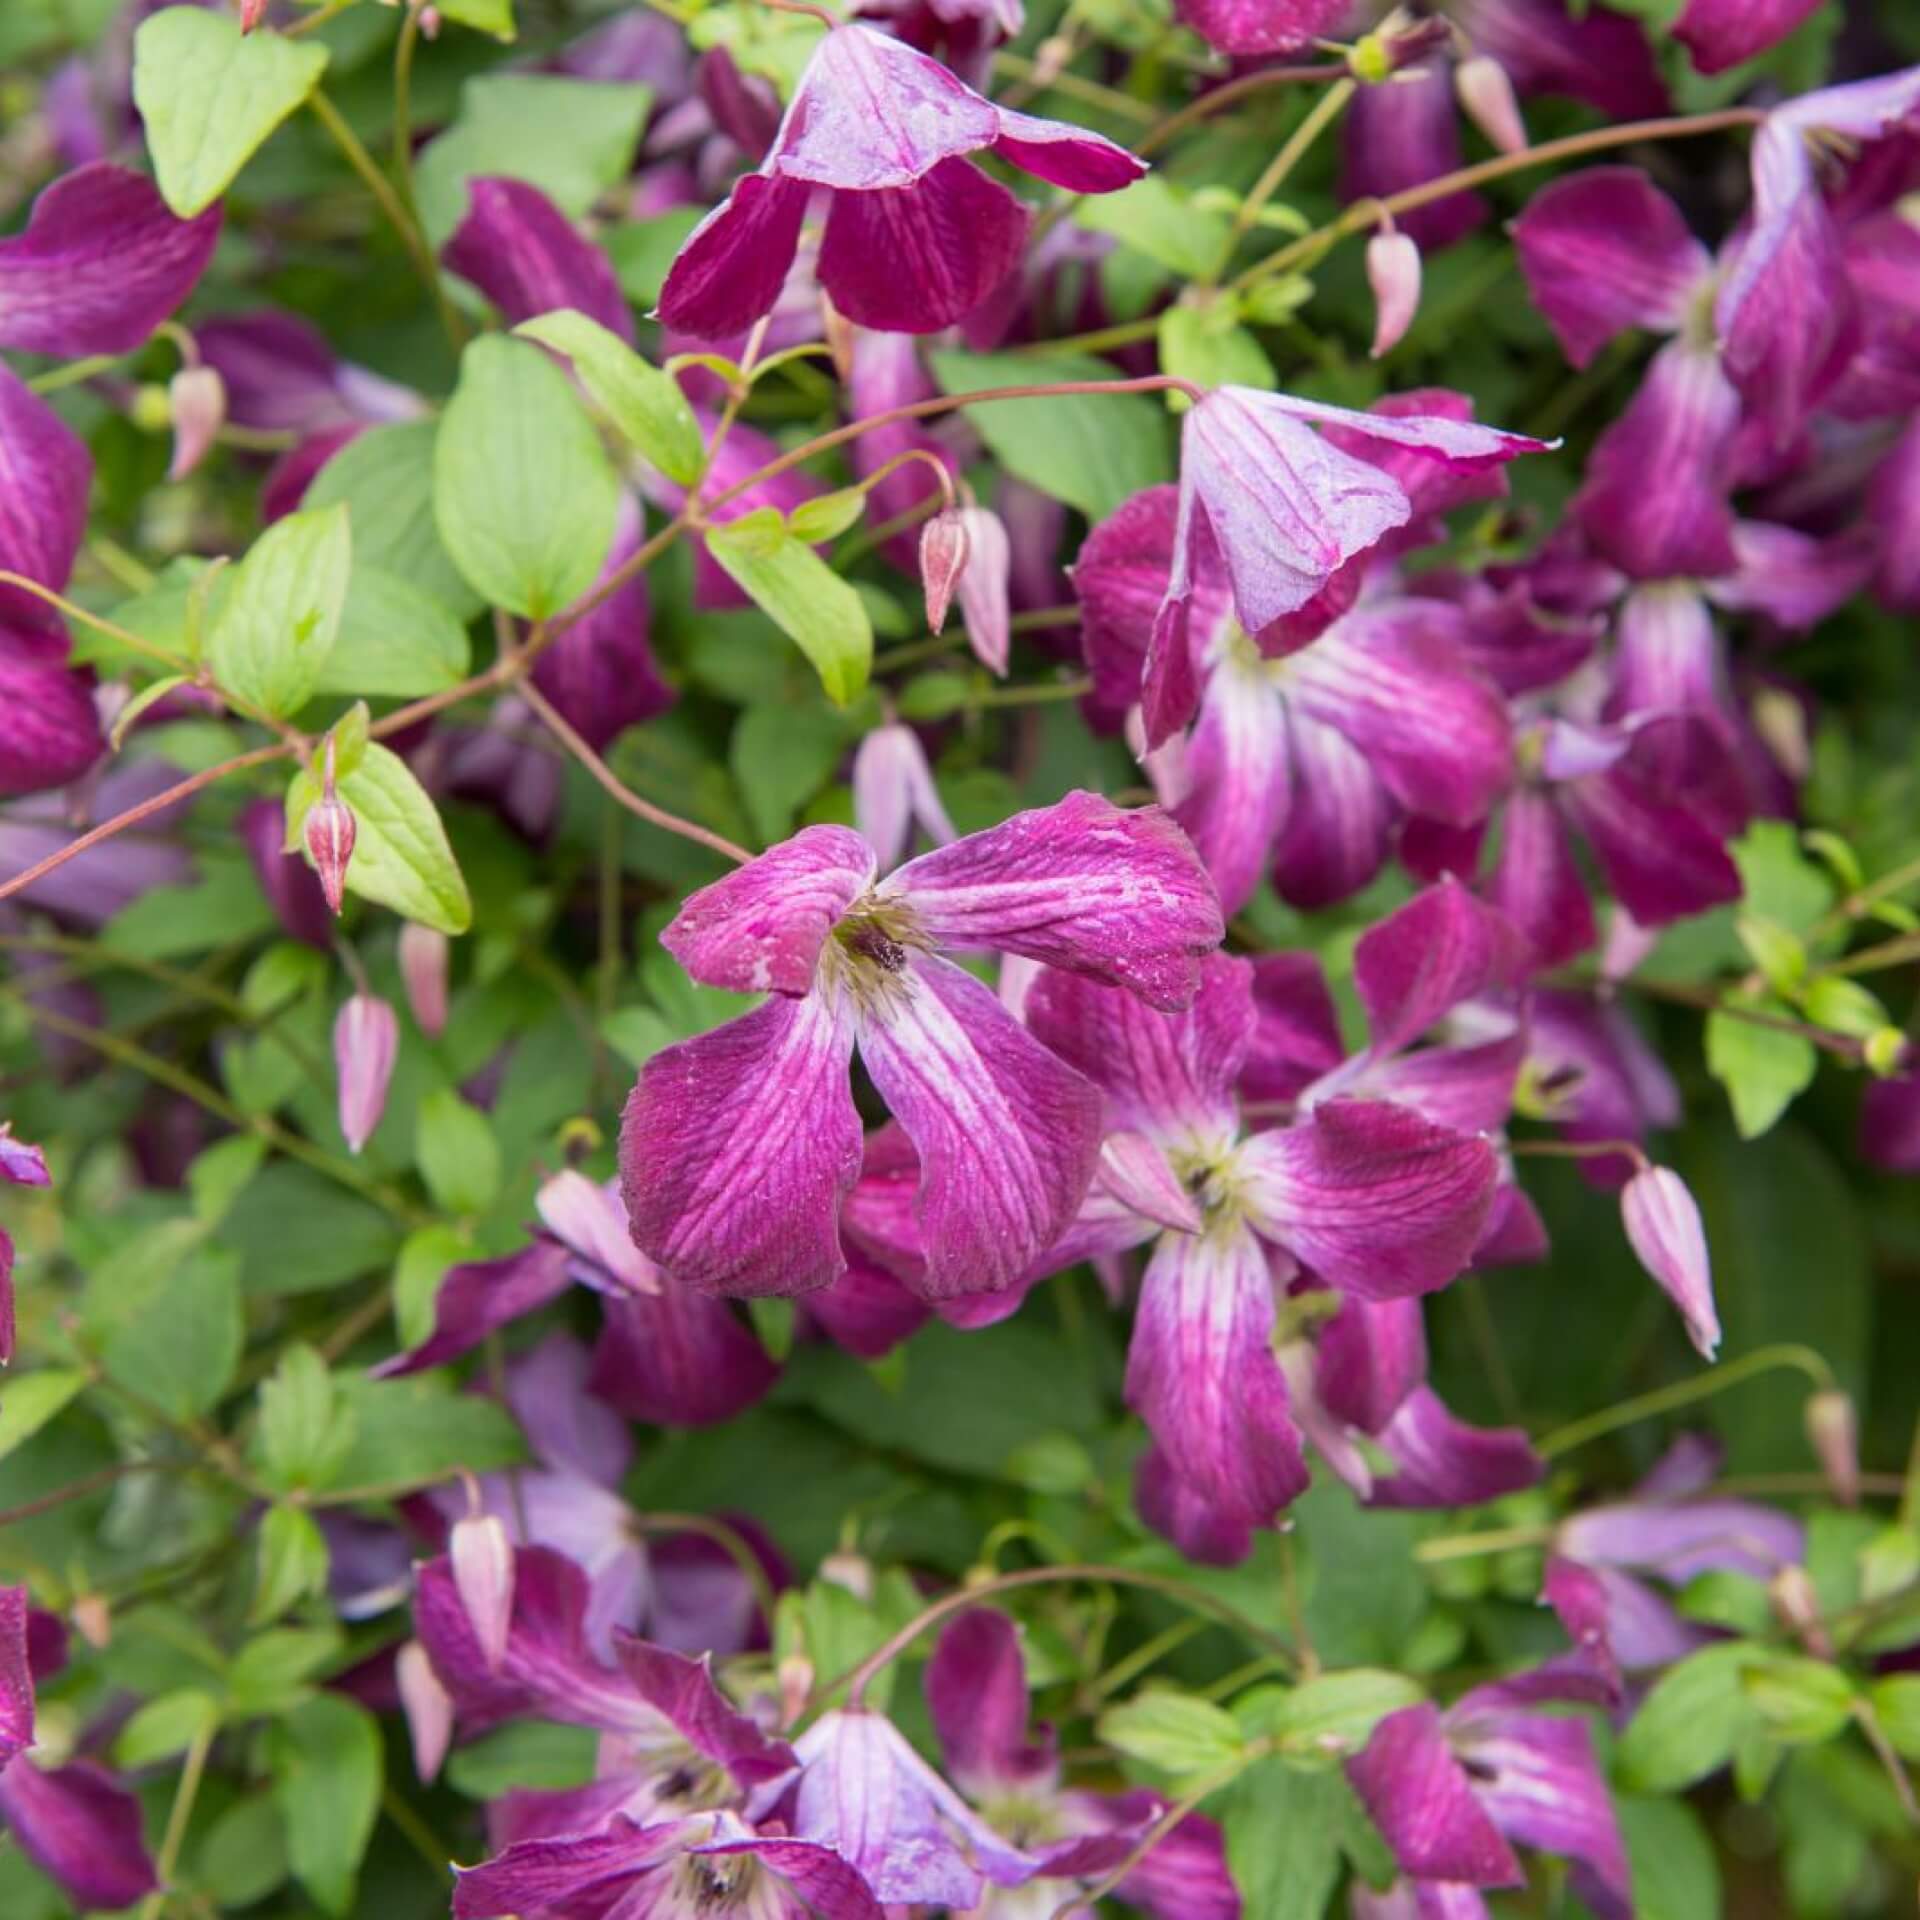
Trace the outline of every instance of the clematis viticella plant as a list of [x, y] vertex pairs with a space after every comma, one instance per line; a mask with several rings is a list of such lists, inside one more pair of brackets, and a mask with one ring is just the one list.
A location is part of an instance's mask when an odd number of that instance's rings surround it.
[[493, 1920], [1258, 1920], [1862, 1916], [1898, 1909], [1920, 1841], [1920, 1549], [1911, 1249], [1920, 1233], [1913, 720], [1920, 707], [1920, 42], [1903, 1], [1182, 0], [1152, 20], [1043, 0], [698, 0], [686, 6], [110, 0], [0, 22], [0, 1480], [0, 1914]]

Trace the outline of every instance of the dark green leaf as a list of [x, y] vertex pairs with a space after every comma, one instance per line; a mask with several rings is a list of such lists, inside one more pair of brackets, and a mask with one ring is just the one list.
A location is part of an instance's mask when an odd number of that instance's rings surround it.
[[353, 1911], [356, 1877], [377, 1815], [383, 1771], [383, 1751], [377, 1723], [364, 1708], [338, 1694], [321, 1693], [301, 1702], [270, 1727], [268, 1747], [276, 1801], [285, 1825], [291, 1871], [303, 1888], [329, 1915], [344, 1916]]

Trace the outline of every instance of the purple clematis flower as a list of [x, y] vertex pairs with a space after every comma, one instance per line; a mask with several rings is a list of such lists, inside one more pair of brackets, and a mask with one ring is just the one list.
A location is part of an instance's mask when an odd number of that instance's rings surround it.
[[1569, 1857], [1573, 1888], [1600, 1920], [1632, 1920], [1629, 1868], [1607, 1786], [1593, 1752], [1590, 1729], [1575, 1719], [1533, 1711], [1536, 1704], [1557, 1699], [1587, 1702], [1595, 1693], [1587, 1672], [1570, 1667], [1548, 1668], [1476, 1689], [1445, 1711], [1426, 1704], [1401, 1709], [1379, 1722], [1363, 1752], [1347, 1763], [1348, 1777], [1407, 1877], [1437, 1890], [1432, 1904], [1413, 1904], [1409, 1911], [1467, 1920], [1486, 1914], [1477, 1890], [1525, 1884], [1514, 1843]]
[[773, 307], [798, 244], [801, 226], [816, 190], [831, 196], [818, 262], [819, 281], [841, 312], [862, 325], [889, 332], [928, 333], [952, 325], [983, 300], [1018, 262], [1031, 216], [1016, 196], [968, 163], [966, 155], [989, 150], [1022, 170], [1074, 192], [1110, 192], [1143, 174], [1146, 165], [1101, 136], [993, 106], [925, 53], [856, 24], [828, 32], [802, 75], [768, 157], [691, 236], [672, 264], [661, 295], [659, 317], [672, 328], [711, 340], [740, 332]]
[[799, 1294], [830, 1284], [844, 1269], [837, 1213], [860, 1168], [861, 1130], [846, 1074], [856, 1042], [874, 1083], [920, 1154], [918, 1213], [927, 1251], [921, 1284], [928, 1298], [1008, 1288], [1065, 1229], [1087, 1188], [1099, 1144], [1098, 1092], [1034, 1041], [971, 975], [941, 956], [941, 948], [999, 949], [1111, 982], [1153, 1006], [1182, 1007], [1194, 995], [1197, 957], [1217, 945], [1223, 929], [1216, 896], [1187, 839], [1157, 808], [1126, 812], [1084, 791], [919, 857], [877, 883], [874, 851], [851, 829], [812, 826], [689, 899], [661, 939], [697, 981], [773, 997], [739, 1020], [656, 1054], [642, 1069], [623, 1118], [621, 1180], [635, 1243], [675, 1281], [717, 1293]]
[[446, 266], [479, 289], [511, 326], [562, 307], [578, 310], [630, 344], [634, 337], [632, 314], [609, 259], [582, 234], [538, 187], [510, 178], [476, 178], [468, 184], [468, 211], [441, 253]]
[[[52, 1184], [42, 1148], [14, 1139], [9, 1122], [0, 1121], [0, 1183], [44, 1188]], [[16, 1337], [15, 1303], [13, 1285], [14, 1245], [10, 1235], [0, 1227], [0, 1366], [12, 1363]], [[12, 1590], [0, 1589], [0, 1597]]]
[[1285, 52], [1305, 47], [1337, 30], [1352, 10], [1350, 0], [1177, 0], [1176, 15], [1217, 50], [1241, 56]]
[[1686, 47], [1697, 71], [1707, 74], [1719, 73], [1763, 53], [1793, 32], [1816, 8], [1820, 0], [1689, 0], [1671, 30], [1674, 38]]

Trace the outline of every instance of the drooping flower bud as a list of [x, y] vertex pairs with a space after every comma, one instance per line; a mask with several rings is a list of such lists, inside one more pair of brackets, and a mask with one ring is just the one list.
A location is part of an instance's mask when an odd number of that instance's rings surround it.
[[1857, 1505], [1860, 1489], [1857, 1410], [1849, 1394], [1835, 1387], [1814, 1393], [1805, 1403], [1804, 1416], [1808, 1439], [1836, 1499], [1845, 1506]]
[[1624, 1229], [1638, 1259], [1680, 1310], [1692, 1342], [1705, 1359], [1713, 1359], [1720, 1340], [1720, 1328], [1713, 1298], [1710, 1259], [1700, 1211], [1684, 1180], [1672, 1169], [1645, 1165], [1629, 1181], [1620, 1196]]
[[267, 12], [268, 0], [239, 0], [239, 23], [242, 34], [250, 34], [260, 26]]
[[916, 823], [930, 841], [943, 846], [958, 836], [943, 807], [918, 735], [907, 725], [895, 723], [874, 729], [863, 740], [854, 757], [852, 780], [855, 824], [873, 847], [883, 871], [897, 864], [908, 849]]
[[1529, 142], [1511, 79], [1502, 64], [1485, 55], [1475, 55], [1459, 63], [1454, 72], [1455, 92], [1463, 110], [1499, 152], [1508, 153], [1524, 152]]
[[346, 873], [356, 841], [357, 823], [351, 808], [338, 796], [335, 779], [335, 745], [330, 735], [325, 747], [322, 797], [309, 811], [302, 826], [306, 848], [319, 877], [328, 906], [336, 916], [342, 911]]
[[922, 533], [919, 554], [929, 632], [937, 635], [943, 629], [954, 593], [967, 561], [970, 542], [965, 518], [958, 508], [944, 508], [927, 521]]
[[1788, 1565], [1781, 1568], [1768, 1583], [1768, 1594], [1776, 1616], [1787, 1629], [1798, 1637], [1811, 1655], [1821, 1659], [1831, 1659], [1834, 1651], [1832, 1640], [1825, 1627], [1818, 1593], [1806, 1568], [1799, 1565]]
[[172, 377], [168, 392], [174, 439], [167, 479], [177, 482], [188, 474], [206, 457], [226, 419], [227, 398], [224, 380], [216, 368], [204, 364], [184, 367]]
[[418, 1026], [429, 1038], [438, 1038], [445, 1028], [448, 1016], [448, 981], [450, 944], [445, 934], [411, 920], [404, 925], [398, 942], [398, 958], [409, 1005]]
[[514, 1550], [504, 1525], [497, 1516], [471, 1513], [453, 1526], [449, 1541], [449, 1555], [455, 1586], [490, 1673], [497, 1672], [506, 1653], [512, 1619], [515, 1578]]
[[1418, 309], [1422, 282], [1422, 262], [1417, 243], [1402, 231], [1377, 232], [1369, 241], [1366, 254], [1366, 270], [1376, 307], [1376, 329], [1369, 356], [1378, 360], [1402, 340]]
[[997, 515], [983, 508], [969, 507], [960, 512], [966, 550], [956, 588], [971, 651], [995, 675], [1005, 677], [1011, 641], [1011, 547], [1006, 527]]
[[399, 1022], [391, 1005], [369, 994], [355, 994], [343, 1005], [334, 1025], [333, 1040], [337, 1072], [339, 1126], [350, 1150], [358, 1155], [379, 1123], [384, 1110], [397, 1047]]
[[88, 1645], [99, 1651], [110, 1647], [113, 1637], [113, 1618], [110, 1600], [103, 1594], [91, 1592], [75, 1596], [68, 1610], [73, 1625]]
[[425, 1647], [415, 1639], [402, 1646], [395, 1660], [395, 1684], [408, 1726], [416, 1774], [423, 1783], [434, 1780], [450, 1744], [454, 1715], [453, 1701], [435, 1673]]

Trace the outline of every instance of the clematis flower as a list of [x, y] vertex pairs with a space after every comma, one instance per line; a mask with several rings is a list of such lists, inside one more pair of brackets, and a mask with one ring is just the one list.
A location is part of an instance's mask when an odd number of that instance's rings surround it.
[[1351, 11], [1350, 0], [1178, 0], [1175, 11], [1180, 20], [1221, 52], [1242, 55], [1286, 52], [1305, 47], [1337, 30]]
[[1099, 1103], [1095, 1088], [1036, 1043], [971, 975], [941, 956], [941, 948], [1000, 949], [1112, 982], [1154, 1006], [1180, 1007], [1193, 997], [1197, 957], [1217, 944], [1223, 929], [1213, 889], [1184, 835], [1155, 808], [1128, 812], [1084, 791], [917, 858], [878, 883], [873, 849], [850, 829], [812, 826], [689, 899], [661, 940], [699, 982], [773, 996], [752, 1013], [656, 1055], [643, 1066], [622, 1122], [621, 1181], [635, 1243], [675, 1282], [713, 1292], [798, 1295], [829, 1284], [844, 1270], [837, 1211], [859, 1170], [862, 1132], [845, 1076], [856, 1042], [873, 1082], [918, 1151], [922, 1171], [916, 1204], [928, 1251], [922, 1285], [928, 1298], [1007, 1288], [1066, 1227], [1086, 1190], [1098, 1149]]
[[1704, 74], [1720, 73], [1764, 52], [1794, 31], [1816, 8], [1820, 0], [1689, 0], [1671, 30], [1674, 38], [1687, 48], [1695, 69]]
[[969, 164], [964, 156], [987, 150], [1036, 177], [1075, 192], [1110, 192], [1141, 176], [1145, 164], [1101, 136], [993, 106], [929, 56], [865, 27], [853, 25], [832, 29], [819, 44], [797, 85], [771, 152], [759, 170], [744, 177], [678, 252], [662, 290], [659, 317], [672, 328], [710, 339], [740, 332], [773, 307], [799, 242], [801, 225], [816, 189], [831, 196], [818, 262], [818, 278], [840, 312], [861, 325], [889, 332], [932, 333], [959, 320], [997, 286], [1019, 260], [1031, 216], [1016, 196]]
[[515, 179], [480, 177], [468, 181], [468, 212], [441, 252], [444, 265], [479, 289], [510, 325], [562, 308], [577, 309], [630, 344], [634, 337], [632, 314], [609, 259], [537, 187]]
[[1432, 1886], [1434, 1905], [1413, 1904], [1411, 1912], [1469, 1919], [1486, 1914], [1479, 1889], [1523, 1886], [1525, 1877], [1512, 1847], [1517, 1844], [1568, 1857], [1574, 1891], [1601, 1920], [1632, 1920], [1629, 1867], [1604, 1777], [1596, 1761], [1589, 1729], [1579, 1720], [1532, 1710], [1552, 1698], [1588, 1701], [1593, 1693], [1584, 1673], [1541, 1670], [1475, 1689], [1444, 1712], [1428, 1703], [1402, 1709], [1379, 1721], [1362, 1753], [1347, 1763], [1348, 1777], [1405, 1874], [1423, 1889]]
[[279, 800], [262, 796], [249, 801], [240, 814], [237, 829], [259, 883], [285, 934], [322, 952], [331, 950], [334, 918], [315, 870], [303, 857], [285, 852], [285, 813]]

